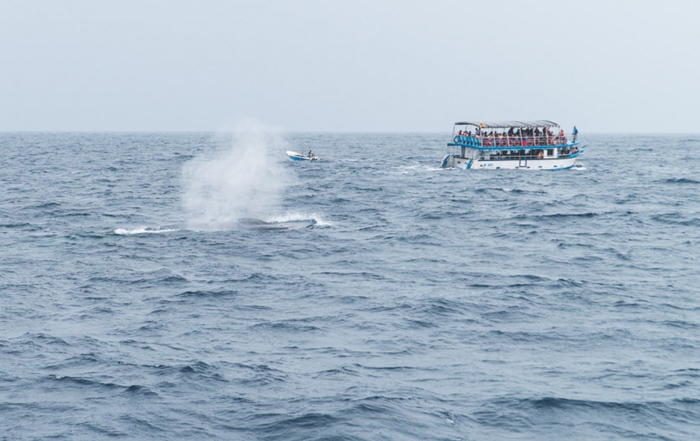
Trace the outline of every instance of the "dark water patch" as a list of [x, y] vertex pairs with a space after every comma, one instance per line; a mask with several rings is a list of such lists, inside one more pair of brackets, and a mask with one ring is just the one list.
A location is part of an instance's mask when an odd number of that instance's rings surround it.
[[682, 376], [690, 378], [700, 378], [700, 368], [688, 368], [684, 369], [680, 369], [673, 371], [674, 376], [675, 375]]
[[25, 210], [32, 209], [42, 210], [47, 209], [56, 209], [62, 206], [60, 205], [62, 204], [55, 202], [43, 202], [41, 203], [24, 207]]
[[565, 213], [543, 214], [524, 214], [515, 216], [514, 219], [535, 219], [541, 221], [568, 221], [572, 219], [589, 219], [597, 217], [601, 215], [600, 213], [592, 212], [584, 212], [582, 213]]
[[106, 315], [110, 316], [114, 314], [115, 310], [109, 307], [100, 306], [96, 307], [90, 308], [88, 312], [81, 314], [80, 318], [85, 319], [99, 315]]
[[357, 231], [369, 231], [374, 230], [380, 228], [382, 228], [382, 225], [371, 225], [369, 226], [364, 226], [357, 229]]
[[671, 178], [660, 181], [659, 182], [666, 184], [676, 184], [685, 185], [683, 184], [695, 185], [700, 184], [700, 181], [689, 178]]
[[245, 370], [254, 372], [258, 373], [273, 374], [283, 374], [283, 372], [277, 369], [275, 369], [266, 364], [256, 364], [234, 363], [227, 363], [226, 365], [230, 367], [234, 368], [238, 370]]
[[411, 319], [407, 319], [402, 327], [405, 329], [420, 329], [435, 328], [439, 326], [435, 322], [428, 320]]
[[673, 401], [674, 403], [678, 403], [684, 405], [688, 405], [695, 406], [700, 404], [700, 399], [696, 398], [680, 398], [678, 399], [674, 399]]
[[691, 387], [695, 385], [696, 384], [690, 381], [679, 381], [681, 382], [671, 383], [666, 384], [662, 387], [665, 389], [670, 389], [687, 388]]
[[95, 353], [86, 353], [74, 356], [73, 356], [54, 364], [50, 364], [42, 367], [42, 370], [51, 371], [62, 371], [67, 369], [82, 368], [90, 366], [100, 366], [103, 362]]
[[[519, 331], [509, 331], [497, 330], [489, 331], [488, 335], [491, 341], [507, 341], [531, 344], [540, 344], [543, 342], [552, 342], [566, 340], [570, 340], [570, 338], [564, 335], [557, 333], [554, 327], [551, 329], [539, 332]], [[507, 320], [500, 320], [504, 322]]]
[[66, 236], [66, 238], [70, 240], [91, 239], [99, 240], [105, 238], [105, 235], [103, 234], [92, 232], [83, 232], [85, 233], [73, 234]]
[[359, 371], [351, 367], [342, 366], [337, 368], [325, 370], [315, 374], [315, 378], [332, 378], [337, 377], [352, 376], [356, 377], [359, 376]]
[[327, 413], [310, 412], [291, 417], [277, 417], [274, 422], [257, 425], [263, 440], [299, 439], [305, 438], [310, 440], [333, 439], [328, 436], [339, 437], [334, 427], [341, 423], [342, 419]]
[[142, 415], [140, 418], [132, 415], [124, 415], [119, 418], [119, 422], [123, 423], [133, 430], [137, 430], [137, 432], [143, 436], [153, 436], [157, 435], [162, 436], [163, 433], [169, 432], [166, 427], [162, 427], [154, 421], [150, 422], [147, 415]]
[[205, 378], [221, 382], [226, 382], [225, 378], [219, 373], [219, 369], [213, 366], [201, 361], [197, 361], [197, 362], [190, 364], [185, 365], [177, 368], [178, 372], [187, 376], [194, 375], [192, 376], [198, 377]]
[[700, 323], [681, 320], [670, 320], [668, 321], [661, 322], [663, 325], [682, 329], [691, 330], [695, 330], [700, 328]]
[[98, 285], [107, 283], [112, 284], [144, 285], [163, 284], [167, 285], [174, 284], [181, 284], [189, 280], [181, 275], [173, 274], [166, 270], [159, 270], [147, 273], [140, 273], [132, 272], [128, 274], [123, 274], [120, 278], [100, 276], [94, 276], [89, 278], [90, 285], [83, 286], [87, 288], [91, 285]]
[[238, 295], [238, 291], [230, 290], [215, 290], [211, 291], [205, 290], [197, 290], [195, 291], [186, 291], [177, 295], [177, 297], [194, 298], [213, 298], [230, 297]]
[[354, 305], [352, 304], [361, 304], [367, 302], [369, 299], [369, 297], [362, 295], [351, 295], [333, 296], [333, 298], [337, 303]]
[[124, 394], [142, 397], [148, 397], [152, 398], [154, 397], [158, 397], [159, 395], [148, 388], [143, 386], [137, 385], [130, 385], [124, 390]]
[[357, 365], [360, 369], [367, 371], [388, 371], [392, 372], [405, 371], [431, 371], [436, 369], [434, 368], [422, 368], [411, 366], [400, 365], [388, 366], [375, 366], [361, 365]]
[[662, 214], [651, 216], [650, 219], [657, 222], [667, 225], [672, 224], [670, 225], [690, 226], [695, 227], [700, 225], [700, 218], [692, 218], [688, 219], [687, 215], [682, 213], [665, 213], [667, 214]]
[[437, 318], [454, 316], [460, 316], [469, 312], [468, 306], [462, 302], [441, 298], [439, 298], [426, 300], [423, 304], [416, 308], [416, 311], [431, 317]]
[[482, 409], [474, 412], [471, 415], [477, 424], [483, 427], [495, 427], [507, 433], [520, 433], [532, 431], [534, 425], [530, 418], [521, 412], [505, 410]]
[[424, 233], [417, 234], [397, 237], [397, 241], [404, 242], [411, 244], [422, 245], [427, 245], [440, 246], [442, 242], [438, 240], [434, 236]]
[[576, 280], [569, 278], [565, 279], [558, 279], [557, 282], [561, 287], [570, 288], [581, 288], [585, 286], [585, 283], [581, 281]]
[[11, 229], [15, 228], [34, 227], [33, 225], [27, 222], [1, 222], [0, 224], [0, 228], [6, 228]]
[[45, 347], [70, 347], [71, 345], [63, 339], [58, 337], [42, 333], [26, 333], [21, 336], [7, 341], [13, 345], [20, 344], [20, 345], [29, 344], [39, 345]]
[[496, 323], [508, 323], [520, 319], [527, 314], [528, 308], [517, 306], [511, 306], [506, 308], [482, 313], [481, 316], [485, 321]]
[[57, 217], [86, 217], [93, 216], [93, 213], [86, 212], [82, 211], [72, 210], [64, 210], [63, 212], [59, 213], [56, 214]]
[[420, 219], [425, 220], [437, 220], [442, 219], [446, 216], [442, 213], [424, 213], [419, 216]]
[[297, 333], [302, 334], [310, 332], [322, 331], [318, 326], [300, 324], [295, 321], [281, 321], [279, 322], [274, 322], [260, 323], [247, 327], [251, 332], [266, 331], [264, 332], [270, 331], [278, 333]]
[[520, 288], [531, 287], [551, 283], [551, 280], [545, 277], [533, 274], [511, 275], [506, 276], [504, 275], [494, 274], [482, 278], [492, 280], [492, 282], [488, 282], [485, 280], [466, 285], [471, 288], [486, 288], [495, 289]]
[[597, 401], [547, 397], [539, 399], [521, 400], [515, 407], [532, 408], [543, 411], [539, 418], [546, 420], [557, 420], [557, 413], [561, 412], [567, 415], [589, 415], [589, 419], [610, 422], [626, 430], [639, 432], [641, 430], [667, 431], [670, 425], [676, 423], [685, 425], [693, 422], [700, 414], [695, 406], [689, 409], [678, 406], [676, 402], [644, 401]]
[[[128, 432], [122, 431], [110, 425], [112, 424], [104, 424], [104, 425], [92, 423], [81, 423], [76, 426], [80, 432], [86, 432], [91, 436], [95, 436], [113, 438], [128, 438], [129, 436]], [[66, 433], [67, 437], [76, 436], [75, 431]], [[61, 435], [51, 436], [50, 438], [64, 438]]]
[[412, 304], [403, 302], [401, 303], [390, 303], [374, 306], [368, 310], [369, 312], [380, 313], [401, 312], [402, 309], [405, 312], [411, 311], [415, 308]]
[[119, 390], [126, 390], [128, 387], [111, 382], [104, 382], [81, 377], [61, 375], [59, 374], [51, 374], [47, 378], [63, 385], [82, 387], [90, 389]]
[[345, 186], [345, 188], [351, 191], [368, 192], [382, 192], [385, 190], [381, 187], [364, 187], [356, 185], [349, 185]]
[[325, 271], [318, 273], [321, 275], [335, 276], [339, 276], [344, 278], [348, 278], [366, 280], [387, 280], [387, 278], [375, 273], [367, 272], [338, 272]]
[[266, 384], [270, 384], [278, 382], [287, 382], [290, 378], [288, 374], [282, 371], [273, 368], [265, 364], [249, 365], [240, 363], [236, 363], [229, 366], [234, 370], [233, 376], [235, 377], [237, 382], [249, 384], [251, 383]]
[[250, 273], [250, 274], [237, 278], [229, 278], [224, 281], [227, 283], [233, 283], [254, 282], [269, 282], [271, 283], [279, 279], [272, 276], [260, 273]]

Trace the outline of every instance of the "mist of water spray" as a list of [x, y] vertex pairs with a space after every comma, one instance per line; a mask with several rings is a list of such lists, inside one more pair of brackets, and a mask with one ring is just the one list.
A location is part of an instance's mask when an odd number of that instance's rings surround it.
[[189, 228], [200, 230], [221, 230], [235, 227], [239, 219], [249, 217], [258, 218], [270, 216], [278, 206], [284, 190], [291, 183], [292, 177], [283, 165], [283, 158], [286, 144], [280, 132], [253, 122], [246, 122], [235, 125], [228, 141], [221, 141], [222, 147], [213, 154], [195, 158], [183, 166], [183, 203], [187, 216]]

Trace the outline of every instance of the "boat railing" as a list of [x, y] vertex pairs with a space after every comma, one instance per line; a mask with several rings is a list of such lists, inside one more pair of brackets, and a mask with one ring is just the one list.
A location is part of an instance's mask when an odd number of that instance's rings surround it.
[[555, 147], [573, 145], [576, 141], [576, 136], [570, 144], [566, 136], [533, 135], [523, 136], [508, 136], [508, 135], [488, 137], [458, 135], [454, 137], [454, 143], [461, 146], [482, 148], [483, 147], [501, 147], [505, 148], [512, 147], [520, 148], [527, 147]]
[[484, 151], [480, 153], [479, 158], [481, 160], [524, 160], [547, 159], [564, 159], [578, 156], [582, 152], [577, 146], [567, 148], [562, 148], [555, 156], [549, 155], [545, 156], [543, 149], [535, 148], [528, 151], [520, 150], [509, 151], [505, 150], [501, 151]]

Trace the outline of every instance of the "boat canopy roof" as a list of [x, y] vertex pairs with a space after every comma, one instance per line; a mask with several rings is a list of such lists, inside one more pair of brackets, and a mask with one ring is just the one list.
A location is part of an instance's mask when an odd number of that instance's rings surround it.
[[517, 128], [550, 127], [559, 127], [558, 123], [546, 120], [538, 120], [534, 121], [510, 121], [488, 122], [456, 122], [455, 125], [470, 125], [482, 128]]

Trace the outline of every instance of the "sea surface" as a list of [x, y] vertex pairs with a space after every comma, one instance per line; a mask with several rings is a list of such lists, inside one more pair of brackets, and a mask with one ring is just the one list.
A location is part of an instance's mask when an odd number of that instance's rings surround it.
[[[236, 134], [174, 133], [3, 133], [0, 143], [0, 440], [190, 439], [213, 440], [700, 440], [700, 135], [580, 135], [585, 151], [578, 167], [564, 172], [439, 170], [449, 134], [289, 134], [253, 129]], [[321, 158], [318, 162], [292, 163], [284, 152], [311, 150]]]

